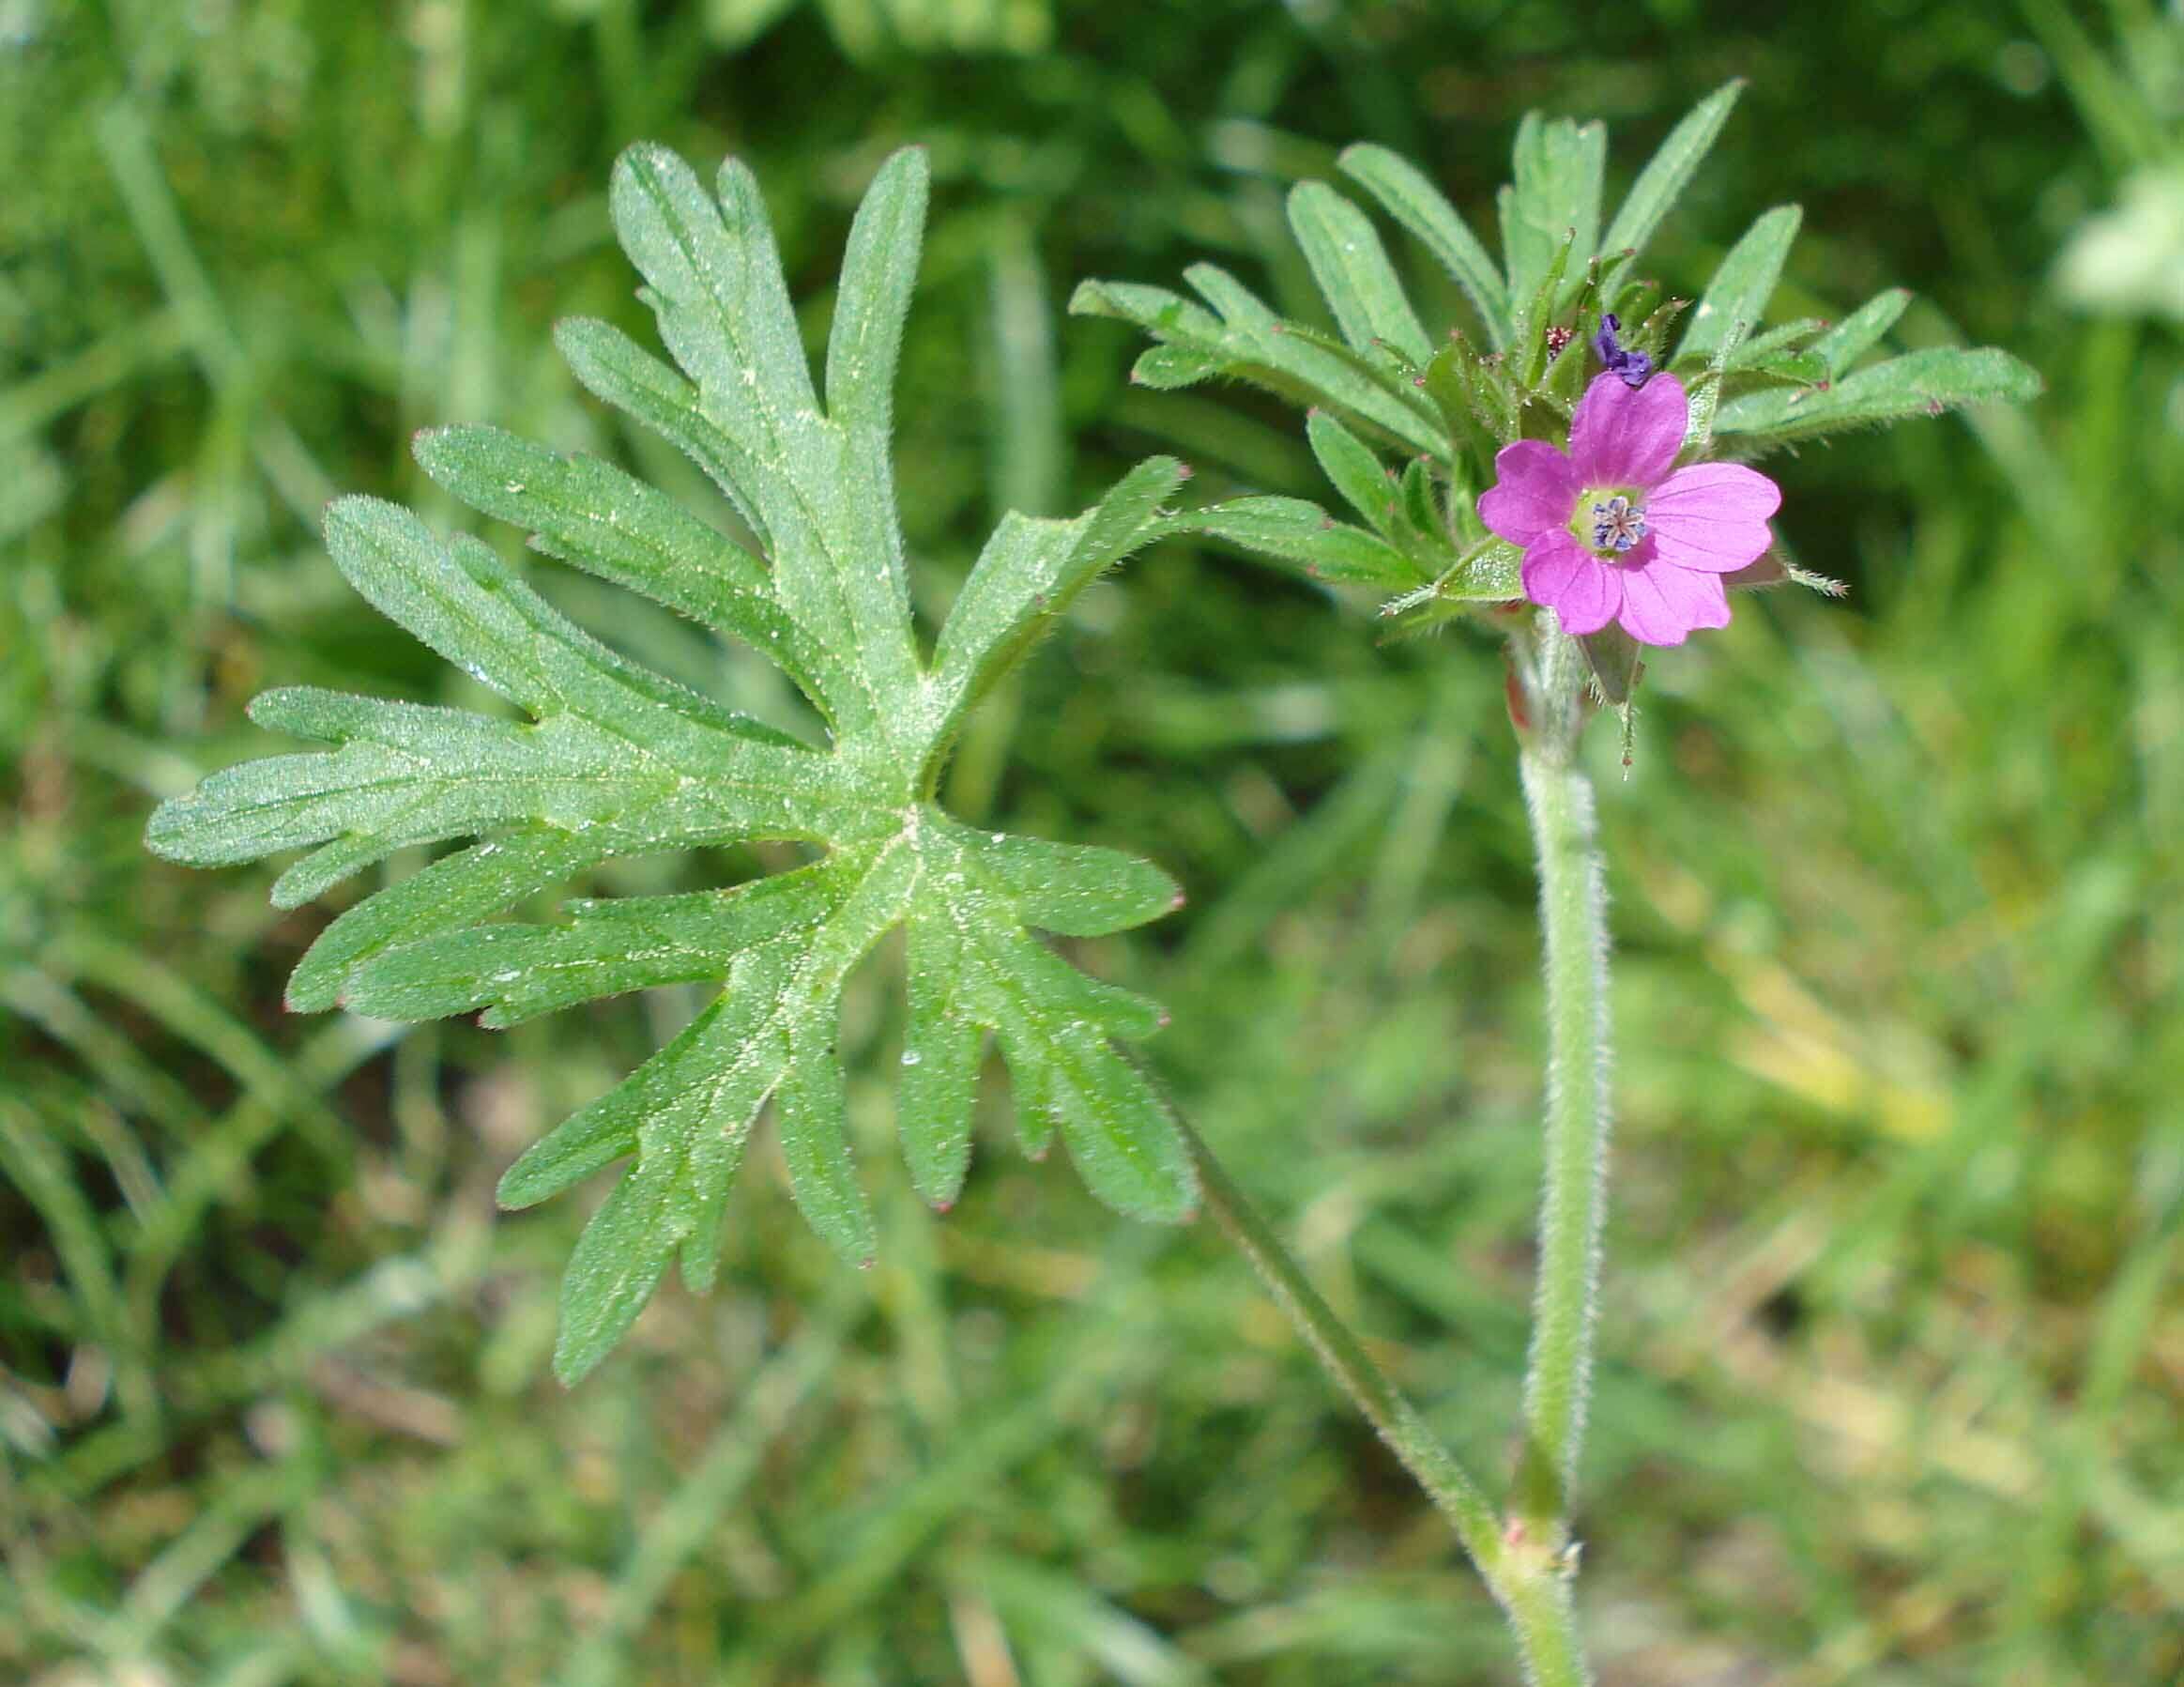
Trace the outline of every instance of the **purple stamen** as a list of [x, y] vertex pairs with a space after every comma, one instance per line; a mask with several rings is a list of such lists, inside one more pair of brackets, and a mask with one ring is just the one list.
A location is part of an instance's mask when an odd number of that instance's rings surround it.
[[1593, 544], [1596, 551], [1628, 552], [1645, 537], [1648, 529], [1643, 508], [1636, 505], [1625, 495], [1617, 494], [1603, 501], [1596, 501], [1590, 506], [1593, 522]]
[[1641, 388], [1653, 372], [1652, 360], [1647, 354], [1626, 350], [1620, 346], [1617, 336], [1621, 326], [1618, 316], [1612, 313], [1604, 313], [1593, 345], [1606, 371], [1617, 376], [1631, 389]]

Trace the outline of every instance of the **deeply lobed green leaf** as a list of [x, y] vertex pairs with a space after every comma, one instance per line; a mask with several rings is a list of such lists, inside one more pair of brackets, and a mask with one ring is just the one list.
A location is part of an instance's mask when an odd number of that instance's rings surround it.
[[[512, 717], [296, 688], [266, 693], [252, 711], [260, 724], [334, 746], [218, 772], [153, 815], [148, 841], [171, 858], [215, 866], [316, 845], [275, 889], [293, 904], [404, 847], [480, 838], [352, 908], [328, 927], [291, 978], [290, 1005], [413, 1020], [477, 1010], [494, 1027], [603, 996], [670, 984], [718, 983], [722, 991], [671, 1043], [523, 1155], [500, 1188], [511, 1207], [542, 1200], [621, 1158], [635, 1160], [584, 1232], [566, 1275], [557, 1370], [573, 1381], [613, 1348], [677, 1255], [695, 1287], [717, 1268], [720, 1208], [756, 1122], [771, 1100], [793, 1198], [819, 1235], [850, 1260], [872, 1256], [875, 1228], [849, 1157], [838, 1027], [843, 981], [892, 928], [908, 927], [910, 978], [899, 1122], [916, 1186], [945, 1205], [967, 1175], [978, 1066], [991, 1035], [1014, 1074], [1020, 1135], [1036, 1151], [1058, 1130], [1093, 1192], [1126, 1213], [1176, 1220], [1195, 1205], [1194, 1175], [1171, 1115], [1113, 1039], [1147, 1037], [1165, 1021], [1157, 1006], [1081, 974], [1033, 933], [1096, 936], [1159, 916], [1181, 899], [1166, 874], [1119, 852], [968, 830], [931, 801], [961, 719], [1097, 575], [1162, 531], [1181, 467], [1156, 458], [1075, 520], [1004, 519], [968, 580], [926, 665], [913, 634], [888, 453], [891, 394], [928, 193], [922, 154], [897, 153], [878, 174], [852, 226], [819, 400], [754, 179], [731, 160], [710, 192], [672, 152], [640, 145], [618, 162], [610, 200], [679, 374], [603, 323], [565, 322], [556, 336], [582, 383], [681, 449], [722, 488], [741, 534], [708, 523], [614, 467], [471, 425], [420, 436], [419, 462], [472, 508], [525, 529], [537, 549], [651, 597], [774, 661], [816, 706], [831, 735], [822, 748], [757, 723], [620, 657], [556, 613], [493, 551], [466, 537], [445, 542], [408, 511], [369, 498], [342, 499], [326, 519], [334, 561], [373, 605], [515, 707]], [[611, 856], [727, 841], [790, 840], [822, 851], [811, 865], [726, 890], [568, 904], [558, 922], [478, 924]], [[1320, 345], [1311, 354], [1361, 391], [1362, 367]], [[1379, 413], [1415, 427], [1417, 413], [1382, 388]]]

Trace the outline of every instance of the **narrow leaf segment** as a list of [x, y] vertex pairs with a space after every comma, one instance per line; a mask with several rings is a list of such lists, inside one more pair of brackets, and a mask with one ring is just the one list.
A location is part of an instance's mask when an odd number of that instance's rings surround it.
[[[807, 744], [624, 660], [559, 616], [486, 545], [439, 537], [405, 508], [350, 498], [328, 512], [327, 544], [343, 574], [374, 606], [516, 707], [504, 716], [292, 687], [252, 704], [259, 724], [332, 747], [233, 767], [157, 810], [147, 836], [159, 853], [207, 867], [307, 848], [274, 893], [293, 906], [404, 848], [476, 838], [332, 921], [291, 977], [290, 1005], [414, 1020], [474, 1011], [494, 1027], [602, 997], [670, 984], [714, 984], [721, 991], [670, 1044], [522, 1156], [500, 1186], [510, 1207], [543, 1201], [619, 1158], [634, 1160], [583, 1235], [567, 1271], [557, 1370], [573, 1382], [613, 1348], [674, 1261], [696, 1288], [716, 1274], [723, 1203], [759, 1113], [771, 1100], [794, 1199], [817, 1232], [849, 1260], [871, 1258], [875, 1228], [851, 1164], [837, 1032], [844, 980], [889, 929], [907, 927], [909, 999], [898, 1118], [918, 1189], [946, 1206], [967, 1177], [976, 1081], [989, 1034], [1013, 1071], [1020, 1137], [1037, 1154], [1059, 1133], [1093, 1192], [1123, 1212], [1174, 1221], [1195, 1209], [1196, 1173], [1172, 1115], [1113, 1041], [1149, 1036], [1166, 1021], [1157, 1005], [1080, 974], [1037, 935], [1100, 936], [1160, 916], [1180, 899], [1166, 874], [1116, 851], [971, 831], [932, 800], [950, 744], [965, 715], [1097, 575], [1160, 533], [1181, 466], [1153, 459], [1076, 520], [1005, 519], [979, 560], [926, 664], [914, 636], [889, 459], [890, 393], [918, 261], [928, 184], [922, 153], [898, 152], [879, 171], [850, 234], [819, 399], [754, 178], [731, 160], [710, 192], [672, 152], [640, 145], [617, 164], [610, 204], [680, 374], [603, 322], [564, 323], [557, 340], [583, 384], [687, 453], [718, 485], [752, 543], [747, 547], [615, 468], [476, 426], [421, 435], [416, 454], [431, 476], [476, 510], [526, 529], [537, 549], [652, 598], [777, 663], [827, 723], [828, 743]], [[554, 924], [479, 923], [611, 857], [732, 841], [791, 841], [817, 851], [810, 865], [722, 891], [568, 903]]]

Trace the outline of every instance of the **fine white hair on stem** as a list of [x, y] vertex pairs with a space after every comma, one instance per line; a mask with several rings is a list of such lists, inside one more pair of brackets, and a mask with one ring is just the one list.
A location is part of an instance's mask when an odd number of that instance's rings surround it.
[[1591, 1376], [1604, 1216], [1610, 1110], [1609, 960], [1604, 872], [1596, 839], [1596, 806], [1590, 782], [1575, 763], [1580, 658], [1571, 640], [1555, 636], [1539, 652], [1533, 721], [1520, 756], [1520, 769], [1538, 863], [1549, 1038], [1543, 1179], [1534, 1327], [1524, 1396], [1524, 1432], [1515, 1499], [1517, 1518], [1558, 1545], [1565, 1542]]

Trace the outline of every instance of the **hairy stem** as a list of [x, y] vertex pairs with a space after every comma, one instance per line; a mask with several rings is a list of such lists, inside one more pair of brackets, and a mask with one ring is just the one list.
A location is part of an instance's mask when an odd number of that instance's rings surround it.
[[1581, 710], [1581, 657], [1571, 639], [1550, 634], [1527, 677], [1530, 721], [1520, 732], [1520, 770], [1537, 854], [1549, 1025], [1544, 1192], [1541, 1205], [1538, 1280], [1524, 1401], [1524, 1434], [1513, 1513], [1525, 1530], [1558, 1552], [1565, 1547], [1588, 1392], [1604, 1206], [1609, 1112], [1607, 1087], [1609, 1023], [1605, 895], [1590, 783], [1574, 763]]
[[1334, 1381], [1351, 1399], [1447, 1519], [1511, 1624], [1523, 1661], [1526, 1679], [1537, 1687], [1584, 1687], [1590, 1679], [1578, 1638], [1563, 1556], [1544, 1539], [1505, 1532], [1493, 1508], [1477, 1485], [1318, 1293], [1267, 1222], [1237, 1189], [1200, 1135], [1178, 1116], [1199, 1178], [1204, 1206], [1223, 1232], [1246, 1258]]

